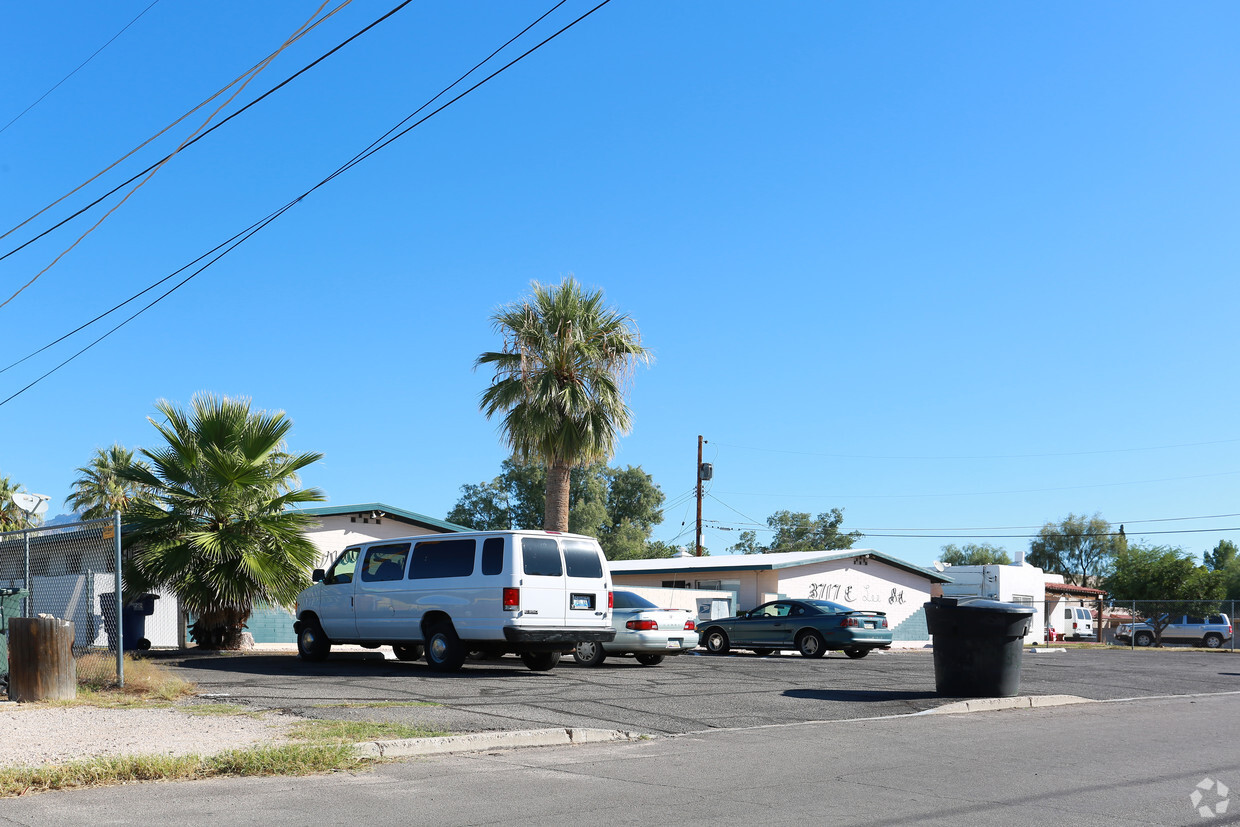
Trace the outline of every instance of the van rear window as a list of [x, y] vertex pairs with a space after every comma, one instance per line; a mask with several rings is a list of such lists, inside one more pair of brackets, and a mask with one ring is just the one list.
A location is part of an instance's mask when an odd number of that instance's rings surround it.
[[553, 539], [522, 537], [523, 570], [526, 575], [535, 576], [561, 576], [563, 572], [560, 553], [557, 542]]
[[591, 544], [581, 542], [565, 541], [564, 556], [567, 575], [571, 577], [588, 578], [601, 578], [603, 574], [602, 566], [598, 550]]
[[415, 546], [409, 575], [410, 579], [422, 579], [464, 577], [471, 575], [474, 569], [476, 543], [475, 539], [420, 542]]
[[484, 539], [481, 568], [483, 575], [494, 575], [501, 574], [503, 570], [504, 539], [500, 536]]

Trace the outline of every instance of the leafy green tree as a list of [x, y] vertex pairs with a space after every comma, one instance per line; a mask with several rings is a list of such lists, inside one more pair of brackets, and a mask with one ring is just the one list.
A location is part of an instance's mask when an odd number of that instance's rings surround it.
[[941, 548], [940, 561], [949, 565], [1008, 565], [1013, 562], [1006, 550], [988, 543], [967, 543], [959, 546], [952, 544], [945, 545]]
[[[651, 532], [662, 520], [663, 492], [640, 467], [610, 468], [599, 462], [585, 467], [574, 468], [570, 475], [570, 494], [569, 531], [597, 537], [608, 559], [628, 559], [652, 556], [656, 550], [647, 549]], [[500, 475], [489, 482], [463, 485], [461, 497], [446, 517], [448, 521], [480, 530], [533, 528], [543, 524], [546, 471], [541, 465], [504, 460]]]
[[19, 530], [30, 526], [30, 515], [25, 511], [17, 506], [13, 499], [13, 495], [22, 491], [22, 485], [13, 482], [9, 476], [0, 474], [0, 531]]
[[1232, 541], [1224, 539], [1210, 552], [1206, 552], [1203, 559], [1206, 566], [1211, 570], [1217, 571], [1226, 569], [1232, 561], [1237, 559], [1238, 548]]
[[104, 518], [115, 511], [126, 512], [132, 502], [148, 493], [141, 484], [123, 476], [125, 471], [136, 464], [142, 464], [140, 460], [134, 460], [134, 452], [117, 443], [107, 449], [98, 449], [88, 465], [77, 468], [78, 478], [74, 481], [72, 491], [64, 502], [85, 519]]
[[493, 382], [483, 393], [480, 406], [487, 419], [502, 415], [501, 432], [519, 462], [539, 461], [547, 468], [544, 529], [565, 531], [569, 528], [570, 478], [572, 468], [610, 459], [618, 436], [629, 432], [632, 416], [623, 394], [623, 382], [638, 363], [650, 363], [652, 356], [641, 344], [638, 329], [630, 316], [604, 306], [603, 291], [587, 292], [571, 276], [555, 287], [533, 283], [531, 296], [502, 308], [491, 319], [505, 341], [502, 351], [481, 353], [474, 368], [485, 365], [494, 368]]
[[843, 519], [843, 509], [834, 508], [811, 519], [810, 513], [781, 510], [767, 518], [767, 524], [774, 533], [769, 545], [760, 544], [754, 531], [741, 531], [738, 543], [731, 547], [730, 551], [747, 554], [793, 551], [816, 551], [849, 549], [864, 535], [857, 531], [845, 533], [840, 530]]
[[1113, 566], [1104, 586], [1116, 602], [1140, 601], [1139, 609], [1152, 628], [1156, 645], [1161, 645], [1161, 636], [1171, 617], [1184, 614], [1204, 614], [1213, 609], [1198, 601], [1217, 601], [1223, 599], [1226, 588], [1223, 573], [1196, 564], [1192, 555], [1177, 547], [1133, 545], [1120, 550], [1115, 556]]
[[1031, 541], [1028, 562], [1047, 571], [1063, 574], [1067, 581], [1086, 586], [1103, 578], [1108, 574], [1113, 558], [1127, 544], [1121, 535], [1112, 531], [1109, 523], [1097, 513], [1092, 517], [1071, 514], [1059, 523], [1048, 522], [1041, 529], [1038, 537]]
[[283, 412], [252, 411], [249, 400], [203, 394], [195, 396], [188, 411], [163, 400], [155, 405], [165, 422], [148, 418], [167, 444], [157, 449], [141, 451], [148, 464], [135, 463], [121, 473], [127, 480], [146, 487], [147, 495], [132, 503], [126, 517], [133, 530], [125, 540], [132, 551], [132, 569], [127, 574], [127, 589], [132, 592], [167, 586], [177, 594], [185, 609], [198, 617], [191, 631], [199, 645], [212, 648], [239, 649], [243, 627], [257, 602], [288, 606], [309, 583], [309, 573], [319, 553], [302, 532], [314, 521], [291, 507], [326, 499], [318, 489], [299, 489], [298, 473], [323, 456], [317, 453], [288, 453], [285, 439], [293, 424]]

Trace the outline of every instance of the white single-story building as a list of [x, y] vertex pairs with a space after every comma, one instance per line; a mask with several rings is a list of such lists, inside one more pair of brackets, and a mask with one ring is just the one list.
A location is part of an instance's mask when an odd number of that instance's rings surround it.
[[750, 609], [762, 603], [782, 598], [831, 600], [853, 608], [886, 612], [893, 635], [893, 647], [920, 648], [930, 644], [924, 609], [933, 585], [950, 583], [952, 578], [871, 549], [852, 549], [843, 551], [795, 552], [610, 561], [609, 565], [616, 586], [694, 589], [731, 593], [734, 609]]
[[1023, 554], [1018, 554], [1017, 562], [1009, 564], [970, 565], [951, 565], [945, 567], [944, 572], [953, 581], [935, 589], [936, 595], [940, 593], [944, 596], [961, 598], [974, 597], [1029, 606], [1034, 612], [1029, 634], [1025, 639], [1026, 643], [1045, 643], [1047, 621], [1045, 588], [1047, 577], [1043, 570], [1024, 561]]

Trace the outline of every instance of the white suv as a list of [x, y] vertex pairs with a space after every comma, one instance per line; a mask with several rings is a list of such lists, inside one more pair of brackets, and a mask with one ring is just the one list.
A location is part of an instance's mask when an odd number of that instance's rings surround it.
[[[1214, 614], [1206, 617], [1182, 615], [1172, 617], [1162, 631], [1161, 642], [1186, 643], [1207, 648], [1219, 648], [1232, 639], [1233, 631], [1230, 619], [1225, 614]], [[1147, 622], [1120, 625], [1116, 631], [1116, 639], [1125, 643], [1135, 642], [1137, 646], [1152, 646], [1155, 640], [1155, 631], [1153, 626]]]

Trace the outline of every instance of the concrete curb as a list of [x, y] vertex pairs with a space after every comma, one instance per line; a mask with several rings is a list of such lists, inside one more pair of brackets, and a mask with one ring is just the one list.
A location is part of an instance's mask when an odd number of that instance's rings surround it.
[[951, 703], [915, 714], [920, 715], [943, 714], [957, 714], [1012, 709], [1021, 709], [1059, 706], [1086, 703], [1097, 703], [1095, 700], [1073, 695], [1045, 695], [1043, 696], [1019, 696], [1004, 698], [981, 698], [965, 700]]
[[563, 746], [578, 744], [636, 740], [653, 737], [627, 731], [586, 728], [550, 728], [534, 730], [472, 733], [464, 735], [368, 742], [355, 745], [354, 750], [357, 757], [372, 758], [389, 758], [485, 751], [495, 749], [510, 749], [526, 747]]

